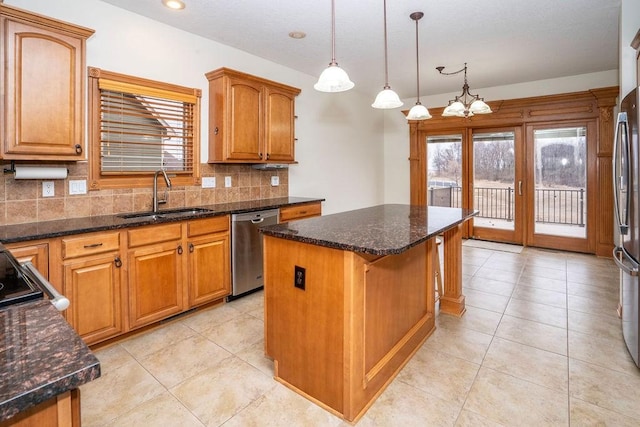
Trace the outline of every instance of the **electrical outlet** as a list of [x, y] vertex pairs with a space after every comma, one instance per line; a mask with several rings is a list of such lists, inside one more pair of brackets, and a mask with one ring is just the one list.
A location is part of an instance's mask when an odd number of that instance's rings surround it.
[[203, 177], [202, 180], [202, 188], [215, 188], [216, 186], [216, 178], [214, 177]]
[[52, 181], [46, 181], [42, 182], [42, 197], [51, 197], [55, 196], [55, 189], [54, 182]]
[[225, 187], [227, 187], [227, 188], [232, 186], [232, 177], [230, 176], [225, 176]]
[[69, 180], [69, 195], [74, 195], [85, 194], [87, 193], [86, 180]]
[[279, 186], [279, 176], [271, 176], [271, 186]]
[[302, 267], [296, 265], [294, 271], [294, 286], [302, 290], [305, 290], [306, 284], [306, 269]]

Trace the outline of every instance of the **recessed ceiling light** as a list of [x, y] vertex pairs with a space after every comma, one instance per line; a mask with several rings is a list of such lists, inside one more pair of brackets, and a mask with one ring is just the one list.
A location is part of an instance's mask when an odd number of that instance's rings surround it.
[[306, 33], [301, 31], [293, 31], [289, 33], [289, 37], [290, 37], [294, 39], [301, 39], [306, 37]]
[[184, 9], [185, 8], [185, 4], [183, 1], [179, 0], [162, 0], [162, 3], [167, 7], [171, 9], [178, 10]]

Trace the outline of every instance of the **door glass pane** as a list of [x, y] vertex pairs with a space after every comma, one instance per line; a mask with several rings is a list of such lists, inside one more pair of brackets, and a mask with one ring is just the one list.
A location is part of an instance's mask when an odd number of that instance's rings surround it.
[[474, 181], [473, 208], [480, 212], [474, 219], [474, 226], [507, 230], [514, 230], [515, 196], [515, 158], [514, 143], [515, 135], [513, 131], [501, 132], [473, 133], [474, 157]]
[[587, 142], [586, 127], [568, 127], [570, 128], [540, 129], [534, 131], [534, 171], [535, 193], [534, 197], [535, 217], [534, 233], [586, 238], [586, 168], [587, 164], [586, 151]]
[[435, 206], [458, 207], [462, 207], [462, 134], [454, 134], [448, 135], [431, 136], [427, 137], [427, 199], [428, 205]]

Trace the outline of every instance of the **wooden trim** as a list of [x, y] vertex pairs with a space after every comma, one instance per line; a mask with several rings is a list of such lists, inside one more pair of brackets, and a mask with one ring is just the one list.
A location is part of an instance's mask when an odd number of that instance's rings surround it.
[[37, 26], [49, 30], [54, 30], [58, 32], [63, 31], [75, 37], [86, 39], [95, 33], [95, 30], [69, 23], [64, 21], [58, 20], [42, 15], [38, 14], [12, 6], [7, 5], [0, 2], [0, 14], [33, 26]]

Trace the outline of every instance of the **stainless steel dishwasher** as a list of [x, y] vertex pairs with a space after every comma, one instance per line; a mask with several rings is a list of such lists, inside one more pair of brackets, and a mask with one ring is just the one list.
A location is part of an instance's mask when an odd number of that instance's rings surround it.
[[278, 208], [269, 210], [257, 211], [232, 215], [231, 255], [232, 259], [232, 294], [228, 297], [229, 301], [263, 287], [263, 249], [262, 236], [257, 228], [278, 223], [279, 212]]

